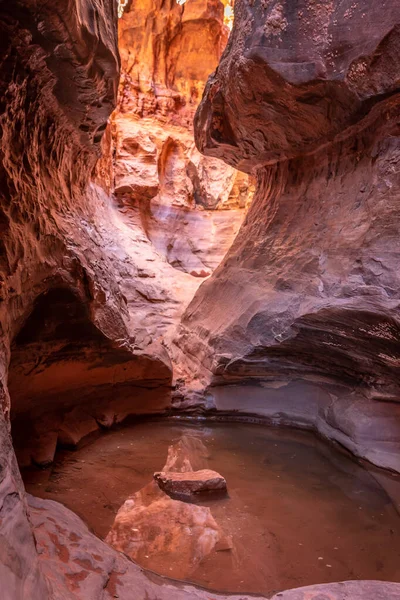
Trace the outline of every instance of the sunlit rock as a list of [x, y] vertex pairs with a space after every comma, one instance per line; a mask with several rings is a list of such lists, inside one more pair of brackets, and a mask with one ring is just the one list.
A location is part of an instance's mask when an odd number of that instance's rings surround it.
[[111, 128], [114, 141], [114, 191], [121, 210], [136, 213], [148, 238], [173, 267], [198, 278], [208, 277], [221, 261], [237, 233], [253, 196], [254, 186], [251, 178], [218, 160], [200, 155], [194, 144], [192, 121], [208, 75], [216, 66], [228, 38], [228, 29], [224, 23], [224, 5], [218, 0], [197, 1], [189, 0], [182, 6], [175, 2], [167, 6], [159, 2], [155, 6], [144, 1], [127, 8], [121, 20], [119, 37], [122, 63], [122, 70], [118, 108], [113, 115]]

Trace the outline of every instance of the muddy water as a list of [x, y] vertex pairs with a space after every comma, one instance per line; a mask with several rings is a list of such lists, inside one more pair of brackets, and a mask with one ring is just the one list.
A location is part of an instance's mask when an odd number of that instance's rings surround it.
[[[24, 473], [27, 490], [35, 495], [60, 501], [80, 515], [99, 537], [105, 537], [112, 524], [116, 512], [127, 497], [148, 483], [154, 472], [163, 466], [169, 445], [185, 434], [199, 436], [210, 452], [209, 466], [225, 476], [229, 490], [229, 497], [203, 503], [211, 508], [214, 517], [224, 530], [233, 536], [234, 550], [214, 553], [204, 560], [190, 580], [216, 590], [270, 594], [274, 591], [316, 583], [355, 579], [375, 579], [400, 581], [400, 518], [393, 503], [373, 475], [344, 455], [307, 433], [270, 429], [262, 426], [232, 423], [193, 426], [166, 422], [141, 423], [110, 432], [78, 451], [59, 453], [54, 467], [48, 471], [30, 470]], [[143, 566], [152, 569], [152, 563], [150, 555]], [[395, 477], [389, 482], [392, 489], [398, 485]], [[165, 572], [172, 570], [166, 559]]]

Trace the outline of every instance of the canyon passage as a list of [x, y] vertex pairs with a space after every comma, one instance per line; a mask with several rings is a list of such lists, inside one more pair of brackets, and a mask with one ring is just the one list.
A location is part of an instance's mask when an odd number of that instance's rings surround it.
[[400, 4], [392, 0], [89, 0], [17, 0], [0, 7], [0, 600], [213, 600], [262, 598], [290, 600], [400, 600], [400, 413], [399, 224]]

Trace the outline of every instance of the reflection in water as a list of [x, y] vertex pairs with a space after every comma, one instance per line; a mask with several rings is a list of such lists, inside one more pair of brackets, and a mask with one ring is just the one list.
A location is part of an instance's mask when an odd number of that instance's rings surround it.
[[[389, 497], [373, 476], [350, 459], [307, 433], [272, 429], [261, 426], [233, 423], [192, 426], [167, 422], [146, 422], [107, 433], [92, 444], [76, 452], [61, 452], [52, 471], [27, 471], [24, 476], [29, 493], [60, 501], [79, 514], [98, 535], [104, 538], [110, 529], [117, 511], [127, 498], [151, 481], [153, 473], [163, 467], [169, 445], [185, 434], [198, 436], [209, 449], [209, 467], [220, 473], [227, 479], [229, 494], [226, 498], [201, 500], [199, 504], [210, 507], [212, 514], [225, 533], [232, 536], [234, 548], [212, 553], [202, 561], [190, 578], [194, 582], [218, 590], [269, 594], [274, 591], [315, 583], [355, 579], [400, 580], [400, 524], [399, 517]], [[173, 566], [166, 555], [164, 565], [157, 564], [157, 568], [174, 576]], [[143, 558], [143, 566], [152, 569], [152, 556]]]

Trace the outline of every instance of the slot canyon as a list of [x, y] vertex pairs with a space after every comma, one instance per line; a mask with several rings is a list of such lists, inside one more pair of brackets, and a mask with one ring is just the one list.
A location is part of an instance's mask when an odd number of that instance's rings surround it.
[[0, 600], [400, 600], [400, 237], [400, 3], [396, 0], [234, 0], [157, 0], [0, 0]]

